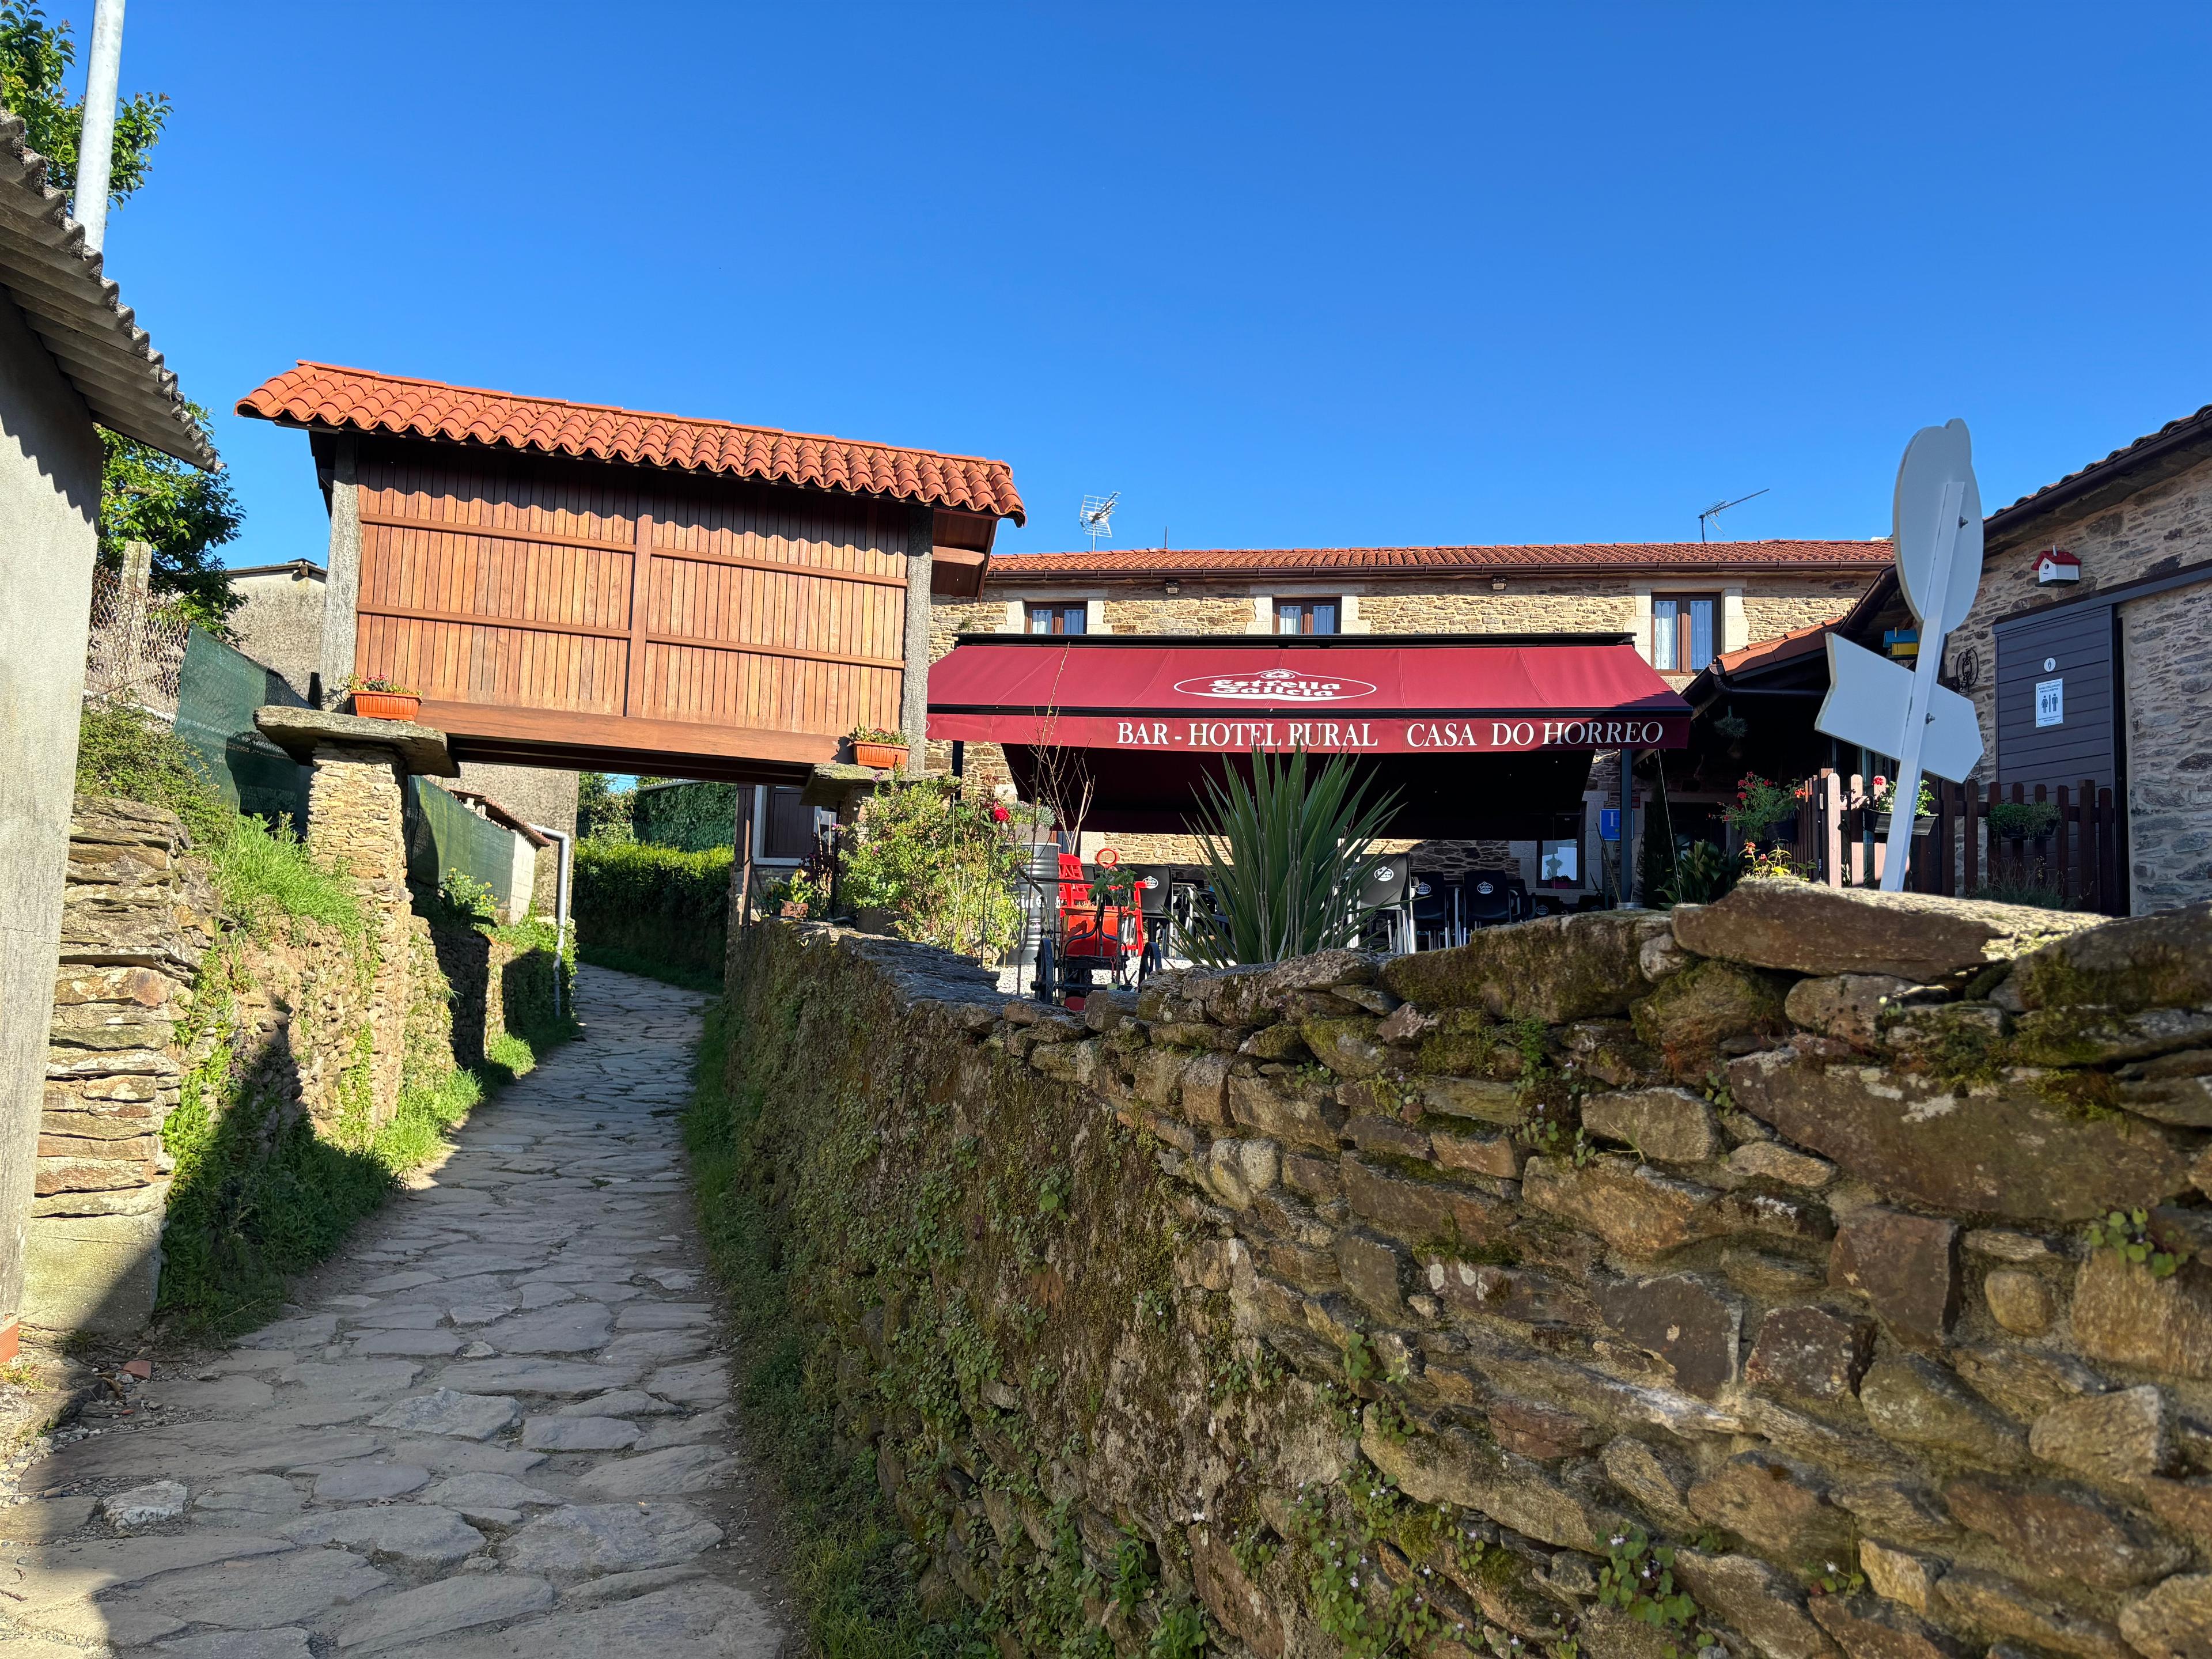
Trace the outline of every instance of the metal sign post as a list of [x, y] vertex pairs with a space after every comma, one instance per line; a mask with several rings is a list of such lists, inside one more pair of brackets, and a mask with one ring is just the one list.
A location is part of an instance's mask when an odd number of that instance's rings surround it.
[[1893, 497], [1893, 552], [1903, 595], [1921, 626], [1917, 660], [1910, 671], [1830, 634], [1827, 641], [1831, 685], [1814, 725], [1821, 732], [1898, 759], [1881, 885], [1885, 891], [1902, 891], [1921, 783], [1926, 773], [1963, 782], [1984, 750], [1980, 728], [1971, 702], [1937, 684], [1945, 636], [1962, 623], [1972, 607], [1982, 571], [1984, 548], [1980, 499], [1972, 465], [1970, 434], [1961, 419], [1917, 432], [1901, 461]]

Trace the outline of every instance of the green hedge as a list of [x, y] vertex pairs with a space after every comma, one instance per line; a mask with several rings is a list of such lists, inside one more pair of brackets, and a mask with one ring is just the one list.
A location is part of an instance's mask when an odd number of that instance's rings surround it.
[[631, 811], [636, 840], [659, 846], [693, 852], [733, 847], [738, 785], [694, 781], [637, 792]]
[[584, 959], [655, 972], [684, 982], [706, 978], [719, 983], [723, 965], [732, 851], [726, 847], [691, 853], [642, 843], [585, 842], [576, 849], [573, 904], [580, 951]]

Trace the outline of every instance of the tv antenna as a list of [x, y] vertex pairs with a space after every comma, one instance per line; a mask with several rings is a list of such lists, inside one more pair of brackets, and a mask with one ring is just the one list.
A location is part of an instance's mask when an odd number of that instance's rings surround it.
[[1730, 501], [1722, 501], [1707, 508], [1698, 515], [1701, 544], [1706, 542], [1708, 521], [1735, 506], [1770, 492], [1770, 487]]
[[1115, 491], [1105, 496], [1085, 495], [1079, 514], [1079, 523], [1082, 532], [1090, 537], [1094, 550], [1100, 538], [1111, 540], [1110, 520], [1118, 501], [1119, 492]]

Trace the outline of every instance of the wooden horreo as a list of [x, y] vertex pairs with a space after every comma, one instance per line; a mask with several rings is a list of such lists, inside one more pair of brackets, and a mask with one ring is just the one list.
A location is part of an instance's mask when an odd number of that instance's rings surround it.
[[973, 592], [1000, 517], [1021, 513], [1002, 464], [463, 389], [304, 365], [249, 396], [240, 410], [307, 428], [333, 520], [323, 681], [375, 676], [418, 690], [423, 721], [445, 732], [457, 757], [750, 781], [789, 780], [836, 757], [842, 736], [859, 726], [920, 732], [915, 682], [927, 673], [927, 592]]

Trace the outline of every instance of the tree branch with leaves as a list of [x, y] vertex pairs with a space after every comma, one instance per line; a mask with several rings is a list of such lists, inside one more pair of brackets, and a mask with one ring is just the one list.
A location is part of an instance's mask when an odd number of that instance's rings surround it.
[[[104, 456], [99, 546], [101, 564], [119, 568], [125, 543], [143, 540], [153, 547], [152, 588], [195, 621], [221, 634], [240, 600], [232, 592], [216, 551], [238, 535], [243, 514], [225, 473], [204, 471], [103, 428]], [[68, 22], [49, 23], [36, 0], [0, 0], [0, 104], [25, 123], [25, 143], [46, 161], [48, 185], [75, 195], [78, 170], [84, 100], [70, 98], [66, 86], [77, 50]], [[111, 161], [109, 204], [119, 207], [147, 182], [151, 155], [172, 110], [166, 94], [141, 93], [118, 102]], [[195, 404], [187, 407], [203, 434], [210, 434], [207, 411]]]

